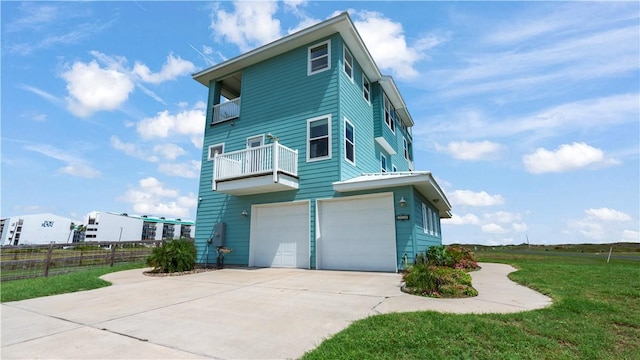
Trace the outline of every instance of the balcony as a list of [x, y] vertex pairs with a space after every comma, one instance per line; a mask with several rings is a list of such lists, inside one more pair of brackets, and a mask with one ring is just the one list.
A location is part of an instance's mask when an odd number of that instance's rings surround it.
[[212, 118], [211, 125], [234, 119], [239, 117], [240, 109], [240, 97], [219, 104], [213, 105], [213, 113]]
[[290, 149], [274, 141], [273, 143], [261, 146], [233, 152], [216, 155], [214, 163], [213, 190], [220, 192], [238, 196], [298, 189], [297, 167], [298, 163], [298, 151]]

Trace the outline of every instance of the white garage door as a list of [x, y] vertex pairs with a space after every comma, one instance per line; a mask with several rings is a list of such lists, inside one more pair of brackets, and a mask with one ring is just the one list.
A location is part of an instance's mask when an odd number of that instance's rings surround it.
[[318, 269], [352, 270], [369, 271], [386, 271], [393, 272], [397, 271], [396, 252], [394, 206], [392, 193], [379, 194], [318, 201], [318, 220], [316, 237]]
[[309, 268], [309, 202], [296, 202], [294, 203], [283, 203], [252, 206], [249, 265], [259, 267], [276, 267]]

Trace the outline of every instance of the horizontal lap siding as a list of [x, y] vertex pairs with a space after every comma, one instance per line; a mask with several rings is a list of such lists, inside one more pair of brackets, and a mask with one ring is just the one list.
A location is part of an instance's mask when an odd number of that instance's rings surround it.
[[[202, 159], [206, 160], [209, 145], [225, 143], [224, 152], [246, 149], [246, 139], [252, 136], [270, 133], [278, 138], [281, 145], [298, 151], [299, 190], [286, 191], [245, 196], [233, 196], [212, 191], [212, 162], [203, 160], [200, 183], [200, 197], [204, 199], [199, 203], [196, 230], [196, 242], [199, 263], [215, 261], [215, 252], [211, 246], [206, 258], [206, 239], [211, 236], [211, 230], [216, 222], [226, 222], [226, 245], [234, 250], [225, 257], [225, 264], [248, 265], [251, 214], [245, 218], [240, 215], [243, 210], [250, 212], [252, 204], [274, 203], [311, 199], [310, 213], [312, 234], [310, 240], [314, 240], [315, 218], [315, 198], [333, 197], [332, 183], [339, 179], [340, 138], [339, 134], [337, 88], [338, 58], [342, 53], [337, 36], [333, 36], [331, 43], [331, 69], [307, 77], [307, 47], [323, 40], [306, 45], [282, 55], [244, 69], [242, 73], [242, 101], [239, 119], [206, 128]], [[332, 159], [306, 163], [307, 119], [327, 114], [331, 114]], [[311, 241], [311, 250], [313, 254], [315, 243]], [[271, 143], [266, 138], [264, 143]], [[316, 266], [312, 260], [311, 266]]]
[[[416, 219], [415, 224], [416, 252], [425, 252], [429, 247], [442, 245], [442, 240], [441, 236], [435, 236], [424, 232], [424, 227], [422, 215], [422, 203], [424, 203], [433, 210], [437, 210], [420, 194], [414, 190], [414, 215]], [[437, 221], [440, 222], [439, 216]]]
[[[349, 79], [347, 75], [343, 70], [343, 67], [342, 44], [340, 50], [339, 66], [340, 102], [340, 129], [339, 133], [340, 141], [340, 150], [341, 180], [351, 179], [364, 173], [379, 172], [379, 158], [375, 151], [374, 142], [374, 122], [373, 105], [366, 102], [363, 96], [362, 82], [363, 76], [361, 67], [354, 59], [353, 76], [353, 82]], [[356, 166], [345, 160], [345, 156], [344, 119], [345, 117], [352, 123], [355, 129], [355, 154]]]

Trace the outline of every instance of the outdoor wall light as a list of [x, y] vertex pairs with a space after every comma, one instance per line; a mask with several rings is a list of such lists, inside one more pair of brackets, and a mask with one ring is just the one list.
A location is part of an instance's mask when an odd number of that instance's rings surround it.
[[399, 205], [402, 207], [405, 207], [407, 202], [404, 198], [403, 195], [399, 201]]
[[203, 198], [201, 197], [199, 197], [198, 200], [200, 202], [202, 202]]
[[248, 212], [246, 210], [242, 210], [241, 215], [241, 216], [246, 218], [248, 216]]

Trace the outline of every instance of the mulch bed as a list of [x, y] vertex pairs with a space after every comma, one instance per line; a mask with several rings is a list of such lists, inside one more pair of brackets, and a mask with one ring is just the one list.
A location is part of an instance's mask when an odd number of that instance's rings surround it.
[[200, 273], [212, 271], [214, 271], [218, 269], [208, 268], [199, 268], [189, 271], [182, 272], [164, 273], [159, 272], [152, 270], [146, 271], [142, 273], [147, 276], [158, 277], [164, 277], [181, 276]]

